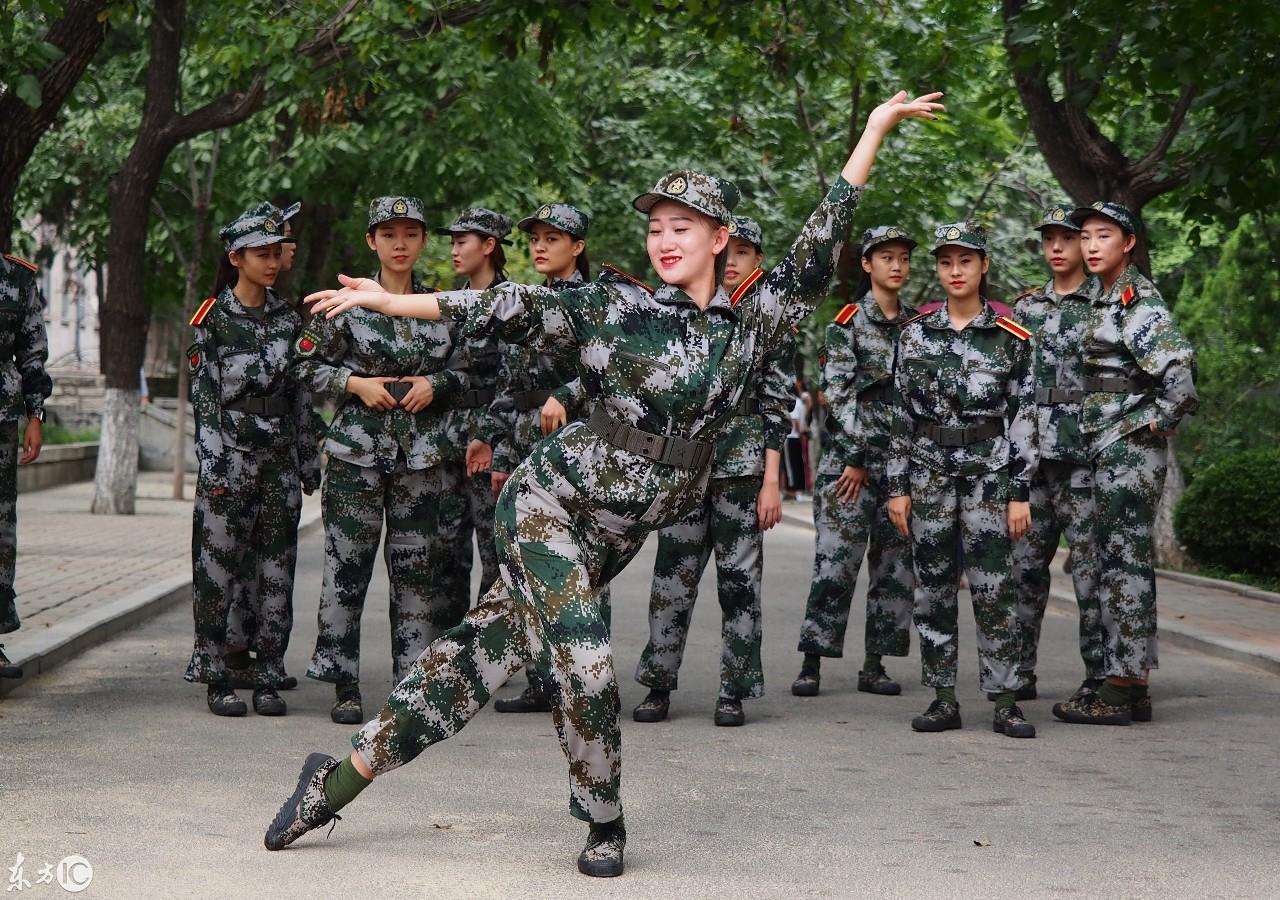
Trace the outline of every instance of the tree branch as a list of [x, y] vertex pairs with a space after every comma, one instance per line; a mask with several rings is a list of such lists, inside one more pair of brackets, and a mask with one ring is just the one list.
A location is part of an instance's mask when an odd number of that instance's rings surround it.
[[1183, 125], [1196, 91], [1195, 85], [1186, 85], [1172, 112], [1169, 120], [1157, 141], [1150, 151], [1134, 164], [1133, 171], [1136, 176], [1144, 175], [1164, 158]]

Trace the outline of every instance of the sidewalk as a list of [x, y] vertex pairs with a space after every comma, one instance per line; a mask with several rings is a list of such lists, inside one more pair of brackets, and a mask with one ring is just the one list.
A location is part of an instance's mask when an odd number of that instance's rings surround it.
[[[18, 499], [17, 607], [23, 627], [0, 638], [10, 659], [25, 670], [22, 680], [0, 680], [0, 695], [86, 648], [178, 602], [190, 602], [191, 573], [190, 543], [194, 478], [189, 476], [184, 501], [171, 498], [171, 474], [140, 472], [135, 516], [97, 516], [87, 513], [93, 493], [92, 481], [21, 494]], [[303, 533], [320, 523], [319, 493], [305, 498], [300, 529]]]
[[[1157, 570], [1157, 587], [1160, 640], [1165, 643], [1260, 667], [1280, 675], [1280, 595], [1219, 580]], [[1070, 576], [1061, 571], [1066, 552], [1061, 549], [1052, 566], [1050, 607], [1074, 616], [1076, 607]], [[783, 502], [783, 522], [813, 529], [812, 507], [810, 503]]]

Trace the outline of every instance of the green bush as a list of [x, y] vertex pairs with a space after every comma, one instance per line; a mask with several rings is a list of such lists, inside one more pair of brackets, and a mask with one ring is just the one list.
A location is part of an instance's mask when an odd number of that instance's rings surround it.
[[1174, 523], [1178, 538], [1195, 560], [1204, 565], [1267, 576], [1280, 575], [1280, 456], [1280, 449], [1264, 447], [1235, 454], [1202, 470], [1185, 492], [1176, 509]]

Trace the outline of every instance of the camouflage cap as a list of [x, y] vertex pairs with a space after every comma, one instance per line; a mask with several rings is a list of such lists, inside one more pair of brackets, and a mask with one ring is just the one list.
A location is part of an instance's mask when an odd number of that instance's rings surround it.
[[934, 245], [931, 251], [934, 255], [944, 246], [953, 245], [981, 251], [985, 253], [987, 249], [986, 237], [984, 231], [980, 225], [974, 222], [959, 222], [940, 225], [935, 228], [935, 236]]
[[368, 229], [372, 231], [377, 225], [390, 220], [399, 218], [410, 219], [426, 225], [425, 207], [422, 199], [410, 196], [385, 196], [376, 198], [370, 203], [368, 213]]
[[534, 214], [521, 219], [517, 224], [518, 229], [529, 233], [536, 223], [544, 223], [565, 232], [578, 239], [585, 238], [590, 222], [589, 214], [569, 204], [554, 202], [542, 205]]
[[301, 202], [295, 202], [283, 210], [269, 202], [265, 201], [258, 204], [248, 211], [250, 215], [267, 216], [274, 216], [279, 222], [286, 222], [298, 213], [301, 208]]
[[727, 226], [733, 221], [732, 213], [740, 198], [740, 191], [732, 182], [713, 176], [688, 170], [680, 170], [669, 174], [660, 179], [652, 190], [636, 197], [632, 205], [641, 213], [647, 213], [661, 200], [673, 200], [704, 214]]
[[1129, 233], [1137, 234], [1140, 229], [1140, 223], [1136, 215], [1123, 205], [1110, 201], [1097, 201], [1090, 206], [1077, 208], [1071, 212], [1069, 217], [1076, 226], [1081, 227], [1089, 216], [1096, 215], [1101, 215], [1113, 220]]
[[749, 242], [755, 246], [758, 251], [763, 252], [763, 242], [761, 226], [754, 220], [748, 217], [734, 215], [728, 226], [730, 236]]
[[254, 214], [261, 204], [242, 213], [219, 231], [219, 238], [224, 241], [225, 249], [231, 251], [280, 243], [296, 243], [296, 238], [283, 235], [283, 219], [273, 214]]
[[914, 249], [918, 244], [909, 236], [905, 230], [897, 226], [888, 226], [883, 225], [871, 227], [864, 231], [862, 238], [861, 255], [866, 256], [875, 246], [892, 241], [898, 241], [907, 244], [909, 249]]
[[503, 244], [510, 246], [512, 242], [506, 239], [512, 228], [511, 218], [489, 209], [476, 207], [462, 210], [451, 225], [435, 229], [437, 234], [450, 235], [474, 232], [493, 237]]
[[1079, 225], [1073, 221], [1071, 212], [1062, 206], [1052, 206], [1045, 209], [1041, 223], [1033, 229], [1041, 233], [1046, 227], [1059, 227], [1074, 231], [1079, 231]]

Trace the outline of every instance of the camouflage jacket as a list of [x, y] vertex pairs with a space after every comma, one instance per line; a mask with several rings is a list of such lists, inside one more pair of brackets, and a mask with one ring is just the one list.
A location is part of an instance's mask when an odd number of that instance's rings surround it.
[[[493, 471], [509, 473], [532, 452], [533, 447], [543, 439], [540, 406], [523, 411], [517, 408], [516, 395], [521, 392], [548, 391], [566, 408], [568, 422], [584, 415], [585, 394], [573, 359], [542, 352], [528, 345], [502, 342], [503, 351], [497, 395], [490, 413], [500, 417], [504, 427], [494, 446]], [[566, 290], [585, 284], [581, 276], [576, 270], [569, 279], [554, 279], [550, 286], [553, 290]]]
[[888, 456], [896, 395], [893, 383], [894, 363], [900, 325], [917, 315], [915, 309], [902, 304], [897, 318], [888, 320], [869, 291], [858, 304], [846, 306], [827, 327], [822, 376], [822, 387], [830, 412], [818, 470], [820, 474], [840, 475], [845, 467], [883, 466]]
[[1054, 290], [1052, 280], [1042, 287], [1024, 294], [1015, 301], [1014, 309], [1018, 322], [1032, 332], [1034, 340], [1033, 364], [1034, 380], [1037, 396], [1037, 441], [1041, 458], [1080, 464], [1088, 463], [1089, 456], [1080, 429], [1080, 402], [1050, 402], [1049, 391], [1055, 388], [1073, 391], [1082, 389], [1084, 375], [1083, 346], [1090, 313], [1090, 299], [1101, 287], [1096, 278], [1090, 277], [1075, 292], [1060, 298]]
[[[1028, 333], [1007, 317], [1000, 317], [985, 300], [980, 314], [959, 333], [951, 327], [946, 304], [904, 323], [900, 332], [895, 382], [899, 393], [887, 470], [891, 497], [910, 494], [910, 466], [920, 464], [947, 475], [975, 475], [1008, 468], [1010, 500], [1028, 500], [1030, 483], [1038, 462], [1031, 343]], [[953, 428], [979, 425], [994, 419], [1003, 420], [1003, 433], [966, 446], [945, 446], [916, 431], [920, 426], [930, 424]], [[1005, 326], [1021, 332], [1022, 337], [1010, 332]]]
[[[790, 251], [761, 283], [756, 303], [735, 309], [722, 289], [717, 291], [704, 311], [671, 284], [652, 291], [631, 278], [606, 272], [596, 283], [561, 293], [545, 287], [506, 285], [484, 292], [454, 292], [438, 295], [444, 316], [465, 322], [468, 333], [500, 333], [505, 340], [531, 342], [551, 353], [576, 353], [587, 393], [612, 416], [650, 432], [715, 442], [768, 356], [785, 340], [789, 327], [810, 313], [825, 292], [862, 189], [839, 179], [808, 221]], [[613, 446], [580, 421], [542, 442], [519, 468], [538, 490], [554, 498], [571, 516], [588, 520], [596, 527], [636, 537], [679, 520], [702, 500], [711, 466], [691, 470], [663, 464]]]
[[[408, 469], [419, 470], [434, 466], [453, 454], [452, 437], [447, 426], [452, 403], [468, 385], [464, 355], [457, 349], [456, 330], [445, 323], [388, 316], [358, 307], [332, 319], [312, 318], [296, 345], [294, 367], [298, 379], [309, 386], [318, 398], [332, 399], [338, 406], [324, 446], [329, 455], [362, 467], [391, 471], [402, 452]], [[396, 376], [419, 375], [427, 377], [434, 389], [432, 404], [414, 415], [399, 407], [385, 412], [373, 411], [345, 389], [351, 376]], [[429, 289], [414, 279], [412, 290], [423, 293]]]
[[47, 337], [43, 317], [44, 304], [38, 287], [34, 265], [5, 254], [0, 257], [0, 423], [8, 425], [23, 416], [42, 417], [45, 399], [51, 394], [52, 383], [45, 367], [48, 355]]
[[1132, 265], [1108, 291], [1097, 290], [1093, 298], [1084, 346], [1085, 376], [1130, 379], [1141, 382], [1142, 389], [1126, 393], [1090, 392], [1084, 399], [1080, 424], [1093, 455], [1126, 434], [1154, 422], [1159, 430], [1170, 431], [1198, 408], [1199, 401], [1194, 382], [1194, 351], [1172, 318], [1157, 288]]
[[[196, 446], [201, 484], [206, 488], [227, 487], [230, 452], [253, 454], [268, 448], [293, 450], [304, 489], [313, 490], [320, 485], [319, 442], [309, 389], [291, 376], [290, 367], [291, 350], [303, 325], [300, 314], [270, 288], [261, 316], [249, 311], [228, 287], [214, 300], [207, 300], [193, 320], [194, 340], [186, 353], [191, 374], [191, 399], [196, 427]], [[274, 397], [288, 412], [270, 415], [239, 408], [243, 401]]]
[[[765, 449], [781, 450], [791, 427], [789, 417], [793, 399], [795, 343], [794, 333], [788, 330], [776, 350], [767, 357], [762, 368], [757, 370], [744, 396], [758, 411], [749, 415], [735, 415], [729, 420], [716, 444], [711, 478], [720, 478], [764, 475]], [[758, 302], [758, 282], [738, 302], [738, 306]]]
[[[503, 348], [499, 335], [492, 333], [481, 335], [460, 335], [471, 390], [493, 390], [493, 397], [488, 403], [461, 410], [451, 430], [457, 442], [456, 448], [460, 459], [471, 439], [478, 439], [495, 447], [509, 429], [513, 401], [509, 395], [504, 394], [501, 379], [503, 363]], [[505, 277], [500, 273], [491, 288], [506, 283]]]

